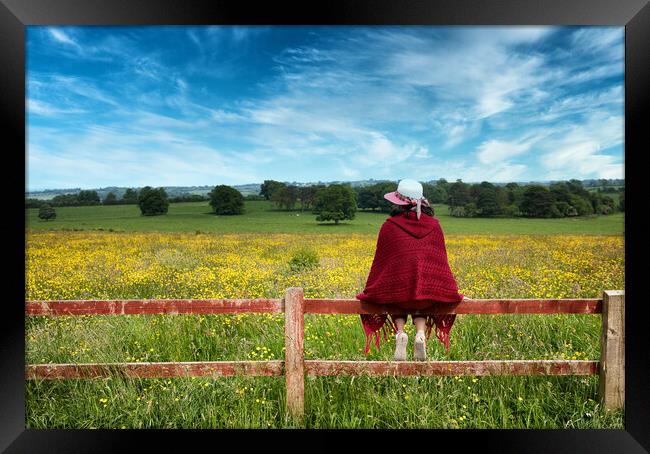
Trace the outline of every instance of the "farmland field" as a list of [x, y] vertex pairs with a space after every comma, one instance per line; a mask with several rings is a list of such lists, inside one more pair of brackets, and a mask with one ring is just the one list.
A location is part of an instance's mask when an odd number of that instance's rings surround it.
[[[181, 298], [280, 297], [288, 286], [304, 286], [306, 297], [352, 297], [363, 287], [373, 256], [377, 232], [386, 215], [361, 212], [355, 220], [338, 227], [317, 225], [313, 216], [269, 210], [264, 202], [250, 204], [247, 216], [222, 218], [206, 215], [207, 204], [171, 204], [169, 216], [141, 218], [135, 206], [59, 208], [56, 222], [36, 222], [32, 211], [28, 216], [26, 278], [26, 299]], [[602, 413], [597, 401], [598, 377], [469, 377], [320, 377], [306, 379], [306, 427], [325, 428], [622, 428], [623, 412]], [[437, 211], [447, 238], [448, 254], [461, 291], [473, 298], [546, 298], [599, 297], [604, 289], [624, 289], [623, 217], [618, 215], [576, 220], [451, 219], [441, 206]], [[218, 379], [199, 378], [27, 381], [27, 428], [198, 428], [289, 427], [284, 420], [284, 377], [231, 377]], [[240, 314], [236, 315], [146, 315], [126, 316], [30, 317], [26, 319], [27, 363], [254, 360], [283, 358], [283, 314]], [[587, 315], [459, 315], [452, 331], [450, 353], [432, 337], [427, 346], [430, 359], [599, 359], [600, 317]], [[358, 316], [307, 314], [305, 326], [305, 358], [363, 360], [364, 335]], [[305, 246], [318, 254], [316, 267], [297, 271], [288, 265], [294, 253]], [[391, 338], [378, 353], [373, 346], [367, 360], [391, 360], [394, 342]], [[410, 321], [406, 328], [412, 345], [414, 331]]]
[[[81, 229], [86, 230], [142, 231], [181, 232], [238, 233], [327, 233], [331, 231], [341, 233], [367, 233], [376, 235], [382, 222], [386, 219], [387, 214], [359, 211], [353, 221], [346, 221], [338, 225], [317, 223], [314, 215], [309, 212], [275, 210], [269, 201], [246, 202], [246, 213], [241, 216], [216, 216], [210, 213], [210, 206], [205, 202], [170, 204], [168, 215], [148, 217], [141, 215], [137, 205], [68, 207], [56, 208], [57, 218], [51, 222], [38, 219], [38, 209], [27, 209], [27, 224], [30, 229], [39, 230]], [[435, 206], [435, 214], [440, 220], [446, 234], [575, 234], [614, 235], [623, 234], [624, 222], [623, 212], [605, 216], [551, 219], [499, 218], [489, 219], [449, 217], [447, 205]]]

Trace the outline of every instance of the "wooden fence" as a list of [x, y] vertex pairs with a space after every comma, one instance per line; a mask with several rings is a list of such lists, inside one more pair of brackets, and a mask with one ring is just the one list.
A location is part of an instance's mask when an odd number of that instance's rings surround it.
[[332, 361], [304, 359], [304, 314], [356, 314], [387, 313], [386, 309], [354, 299], [305, 299], [302, 288], [293, 287], [286, 290], [284, 298], [280, 299], [144, 300], [105, 300], [26, 301], [26, 316], [157, 314], [188, 314], [257, 313], [285, 313], [285, 360], [262, 361], [170, 362], [148, 363], [35, 364], [26, 366], [26, 379], [73, 379], [118, 376], [143, 377], [233, 376], [238, 375], [286, 376], [286, 407], [288, 416], [302, 417], [304, 413], [304, 376], [361, 375], [388, 376], [443, 375], [599, 375], [599, 392], [603, 406], [607, 409], [624, 408], [624, 290], [604, 291], [601, 299], [488, 299], [466, 300], [456, 304], [446, 304], [421, 314], [449, 313], [464, 314], [602, 314], [601, 345], [600, 361], [590, 360], [504, 360], [466, 361]]

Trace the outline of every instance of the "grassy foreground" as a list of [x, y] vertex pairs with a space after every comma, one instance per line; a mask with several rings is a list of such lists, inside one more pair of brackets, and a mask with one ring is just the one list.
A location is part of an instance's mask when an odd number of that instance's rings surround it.
[[[238, 234], [67, 232], [30, 231], [27, 238], [27, 299], [39, 299], [279, 297], [288, 286], [303, 286], [307, 297], [351, 297], [362, 288], [371, 264], [376, 234]], [[597, 403], [598, 377], [469, 377], [319, 377], [306, 380], [306, 428], [623, 428], [623, 412], [604, 413]], [[284, 377], [259, 377], [134, 379], [116, 378], [95, 380], [31, 381], [26, 382], [26, 427], [32, 428], [292, 428], [292, 423], [284, 420]], [[49, 363], [253, 360], [281, 359], [283, 355], [283, 314], [241, 314], [237, 315], [147, 315], [129, 316], [33, 317], [26, 318], [26, 364]], [[474, 298], [569, 297], [598, 297], [603, 289], [624, 289], [624, 257], [622, 236], [467, 236], [448, 234], [446, 248], [461, 291]], [[450, 354], [432, 336], [427, 345], [429, 359], [599, 359], [600, 317], [593, 315], [459, 315], [452, 331]], [[364, 336], [358, 316], [306, 314], [305, 358], [363, 360]], [[287, 266], [295, 250], [310, 246], [320, 257], [316, 268], [294, 271]], [[367, 360], [391, 360], [394, 341], [389, 339], [378, 352], [372, 348]], [[412, 350], [413, 325], [406, 325]]]
[[[28, 229], [41, 230], [56, 230], [65, 229], [131, 231], [192, 232], [198, 231], [212, 233], [377, 233], [381, 225], [387, 217], [385, 213], [358, 212], [354, 220], [344, 222], [338, 225], [318, 223], [310, 212], [276, 210], [271, 202], [259, 201], [246, 202], [246, 214], [238, 216], [216, 216], [210, 212], [210, 206], [205, 202], [171, 204], [167, 215], [149, 217], [141, 215], [137, 205], [96, 206], [92, 207], [66, 207], [56, 208], [57, 218], [51, 222], [38, 219], [38, 209], [28, 209], [26, 221]], [[440, 220], [445, 233], [472, 234], [572, 234], [616, 235], [624, 232], [624, 215], [620, 213], [605, 216], [553, 219], [499, 218], [491, 219], [449, 217], [447, 205], [435, 206], [435, 214]]]
[[[306, 419], [303, 427], [314, 428], [623, 428], [623, 412], [603, 413], [597, 402], [598, 376], [574, 377], [468, 377], [311, 377], [306, 379]], [[110, 379], [27, 382], [27, 428], [272, 428], [293, 427], [292, 422], [284, 420], [285, 404], [284, 377], [228, 377], [155, 379], [115, 378]], [[28, 362], [202, 361], [283, 358], [283, 314], [270, 316], [252, 315], [89, 317], [29, 321], [28, 330], [31, 336]], [[430, 359], [530, 359], [563, 358], [598, 359], [599, 318], [595, 316], [508, 316], [459, 316], [453, 331], [451, 353], [445, 357], [443, 346], [430, 340], [428, 347]], [[313, 316], [309, 314], [306, 321], [307, 331], [305, 344], [311, 358], [365, 360], [362, 352], [363, 337], [358, 316]], [[373, 349], [368, 359], [390, 360], [394, 343], [391, 339], [378, 353]], [[412, 324], [406, 327], [411, 344], [414, 336]]]

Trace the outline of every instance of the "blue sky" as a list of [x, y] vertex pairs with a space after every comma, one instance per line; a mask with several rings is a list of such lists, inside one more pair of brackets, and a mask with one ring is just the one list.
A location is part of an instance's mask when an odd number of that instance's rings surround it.
[[362, 27], [228, 26], [58, 27], [28, 26], [27, 31], [27, 189], [121, 186], [231, 185], [261, 182], [266, 179], [300, 182], [369, 179], [436, 179], [503, 182], [579, 178], [624, 178], [624, 27]]

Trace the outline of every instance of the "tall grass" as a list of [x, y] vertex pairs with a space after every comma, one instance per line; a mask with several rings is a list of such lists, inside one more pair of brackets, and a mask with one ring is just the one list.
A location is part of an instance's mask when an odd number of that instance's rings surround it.
[[[622, 428], [623, 412], [602, 412], [597, 399], [598, 376], [444, 377], [307, 377], [305, 386], [306, 416], [303, 427], [331, 428]], [[241, 377], [149, 379], [117, 378], [55, 381], [37, 380], [27, 382], [27, 428], [265, 428], [294, 427], [294, 422], [285, 420], [284, 377]], [[232, 315], [139, 315], [129, 316], [35, 317], [27, 319], [27, 363], [265, 360], [283, 358], [283, 314]], [[445, 356], [444, 347], [431, 337], [427, 346], [429, 359], [598, 359], [600, 317], [592, 315], [459, 315], [453, 330], [450, 353]], [[365, 360], [362, 350], [364, 339], [358, 316], [306, 314], [305, 358]], [[372, 348], [367, 360], [391, 360], [394, 343], [392, 337], [379, 352]], [[413, 327], [410, 322], [406, 328], [412, 346]]]
[[[364, 285], [377, 238], [373, 235], [334, 235], [264, 234], [230, 235], [79, 232], [30, 232], [27, 243], [27, 299], [47, 299], [280, 297], [285, 287], [304, 286], [307, 297], [351, 297]], [[598, 403], [598, 376], [378, 377], [308, 377], [305, 388], [306, 412], [303, 428], [622, 428], [623, 411], [603, 412]], [[31, 428], [292, 428], [296, 422], [285, 420], [284, 377], [245, 377], [145, 379], [116, 377], [80, 380], [31, 380], [26, 383], [26, 427]], [[252, 360], [284, 359], [284, 314], [226, 314], [222, 315], [144, 315], [26, 317], [26, 364]], [[538, 298], [598, 297], [601, 290], [624, 288], [623, 241], [619, 237], [471, 236], [446, 237], [450, 263], [462, 291], [475, 298]], [[596, 315], [467, 315], [459, 315], [452, 330], [449, 354], [433, 336], [426, 345], [430, 360], [599, 359], [600, 316]], [[394, 338], [364, 356], [365, 340], [359, 316], [305, 314], [305, 359], [392, 360]], [[302, 246], [313, 249], [314, 254], [298, 254], [308, 269], [292, 272], [291, 261]], [[406, 327], [410, 340], [409, 355], [412, 359], [413, 326], [410, 320]]]

